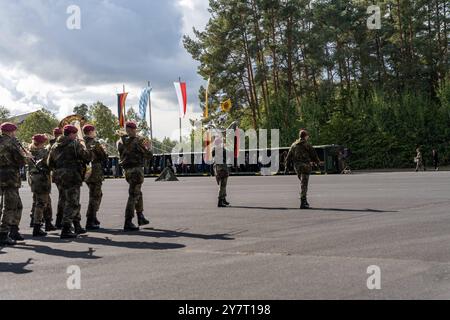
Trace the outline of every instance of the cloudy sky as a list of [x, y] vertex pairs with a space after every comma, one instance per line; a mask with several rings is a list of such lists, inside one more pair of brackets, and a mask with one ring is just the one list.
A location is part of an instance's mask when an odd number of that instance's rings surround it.
[[[153, 85], [154, 133], [157, 137], [169, 136], [176, 139], [178, 135], [178, 104], [173, 83], [180, 75], [188, 84], [189, 113], [184, 122], [184, 128], [188, 126], [188, 118], [200, 118], [198, 88], [205, 82], [197, 74], [197, 64], [184, 49], [181, 42], [183, 34], [190, 33], [193, 26], [202, 30], [209, 18], [207, 0], [15, 0], [0, 0], [1, 9], [0, 14], [0, 104], [9, 108], [14, 115], [33, 111], [45, 106], [61, 118], [70, 114], [74, 106], [83, 103], [90, 104], [100, 100], [117, 112], [116, 94], [122, 91], [123, 83], [130, 94], [128, 105], [137, 108], [140, 93], [149, 79]], [[81, 10], [81, 30], [69, 30], [66, 25], [68, 20], [67, 7], [77, 5]]]

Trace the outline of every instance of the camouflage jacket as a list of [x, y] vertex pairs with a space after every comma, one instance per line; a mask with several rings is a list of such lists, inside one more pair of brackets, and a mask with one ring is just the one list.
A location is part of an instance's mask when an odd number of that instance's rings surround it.
[[[214, 147], [212, 151], [212, 155], [214, 158], [214, 169], [216, 173], [221, 171], [228, 172], [229, 172], [229, 166], [228, 162], [232, 160], [230, 160], [231, 158], [234, 163], [234, 153], [230, 150], [226, 148], [218, 148]], [[218, 150], [219, 152], [222, 151], [222, 157], [218, 156], [217, 151]]]
[[29, 165], [29, 182], [31, 189], [33, 193], [51, 193], [51, 179], [50, 170], [48, 166], [47, 161], [49, 150], [48, 148], [42, 148], [38, 149], [33, 146], [30, 147], [30, 152], [33, 156], [37, 164], [37, 166], [31, 163]]
[[24, 166], [26, 162], [26, 160], [24, 156], [16, 142], [16, 139], [10, 137], [6, 135], [0, 135], [0, 187], [5, 188], [20, 188], [21, 186], [20, 168]]
[[147, 160], [152, 159], [153, 155], [151, 151], [146, 149], [143, 145], [143, 139], [140, 137], [131, 137], [125, 136], [120, 139], [118, 143], [118, 149], [120, 156], [120, 165], [125, 169], [129, 169], [144, 166], [144, 161]]
[[73, 141], [62, 135], [57, 141], [55, 145], [51, 148], [48, 160], [48, 166], [53, 172], [54, 182], [64, 187], [72, 187], [81, 186], [84, 179], [84, 175], [86, 166], [92, 159], [92, 153], [83, 146], [77, 141]]
[[315, 150], [307, 141], [303, 140], [297, 140], [291, 147], [289, 152], [286, 158], [286, 162], [285, 164], [287, 168], [289, 164], [292, 161], [297, 172], [299, 172], [299, 167], [305, 165], [310, 166], [311, 163], [315, 163], [319, 164], [320, 160]]
[[95, 139], [88, 137], [84, 138], [86, 145], [87, 149], [91, 151], [92, 155], [92, 171], [90, 177], [85, 181], [88, 183], [99, 183], [104, 180], [103, 163], [108, 160], [108, 156], [99, 142]]

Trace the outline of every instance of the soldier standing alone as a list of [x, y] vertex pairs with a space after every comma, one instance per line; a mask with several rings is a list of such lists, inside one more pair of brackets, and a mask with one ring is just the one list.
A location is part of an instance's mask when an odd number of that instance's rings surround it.
[[[51, 149], [48, 160], [49, 167], [53, 172], [58, 188], [64, 192], [64, 205], [63, 226], [61, 234], [61, 239], [72, 239], [77, 237], [77, 235], [87, 233], [81, 226], [80, 203], [80, 189], [82, 185], [86, 166], [91, 160], [91, 152], [87, 150], [83, 141], [78, 141], [77, 138], [78, 129], [74, 126], [68, 125], [64, 127], [64, 136], [60, 137]], [[71, 230], [72, 224], [74, 225], [75, 233]]]
[[54, 231], [55, 229], [51, 223], [52, 215], [51, 196], [50, 198], [51, 188], [51, 182], [50, 169], [48, 168], [47, 161], [49, 149], [44, 147], [48, 140], [46, 136], [41, 134], [33, 136], [33, 142], [29, 149], [36, 163], [37, 164], [29, 164], [29, 178], [31, 189], [33, 193], [33, 204], [34, 208], [32, 221], [34, 222], [33, 231], [33, 237], [43, 237], [48, 236], [46, 232], [42, 231], [42, 221], [45, 219], [46, 231]]
[[301, 182], [301, 209], [309, 209], [310, 206], [307, 200], [307, 196], [310, 176], [313, 164], [320, 165], [320, 160], [314, 148], [308, 143], [309, 137], [309, 133], [305, 130], [300, 130], [300, 139], [295, 142], [292, 146], [290, 150], [286, 159], [285, 168], [288, 168], [291, 161], [293, 162], [295, 170]]
[[218, 202], [218, 207], [222, 208], [230, 206], [230, 204], [227, 200], [227, 187], [229, 175], [229, 170], [227, 160], [229, 157], [233, 157], [224, 145], [222, 138], [216, 138], [215, 143], [214, 149], [212, 151], [212, 155], [214, 158], [214, 172], [219, 189]]
[[126, 179], [129, 184], [129, 195], [126, 208], [125, 217], [124, 231], [137, 231], [140, 229], [134, 225], [132, 221], [136, 212], [138, 219], [138, 225], [141, 226], [148, 225], [149, 221], [145, 218], [144, 213], [143, 197], [141, 189], [144, 181], [144, 161], [147, 159], [152, 159], [153, 155], [150, 142], [145, 140], [137, 135], [137, 125], [133, 122], [126, 122], [126, 136], [122, 136], [118, 143], [118, 149], [120, 156], [120, 164], [125, 171], [125, 175]]
[[17, 126], [11, 123], [3, 123], [0, 128], [2, 133], [0, 137], [0, 185], [2, 198], [0, 212], [1, 219], [0, 230], [0, 245], [15, 245], [17, 241], [24, 241], [23, 237], [19, 234], [19, 226], [21, 218], [23, 206], [19, 193], [19, 189], [21, 185], [20, 168], [24, 166], [26, 162], [26, 156], [21, 150], [16, 137]]
[[89, 188], [89, 203], [86, 215], [87, 219], [86, 228], [88, 230], [98, 230], [101, 224], [97, 218], [97, 214], [100, 207], [103, 195], [102, 190], [102, 186], [104, 179], [103, 164], [108, 158], [106, 151], [96, 138], [96, 128], [90, 124], [83, 127], [84, 139], [87, 147], [92, 153], [92, 164], [90, 176], [86, 178], [86, 183]]

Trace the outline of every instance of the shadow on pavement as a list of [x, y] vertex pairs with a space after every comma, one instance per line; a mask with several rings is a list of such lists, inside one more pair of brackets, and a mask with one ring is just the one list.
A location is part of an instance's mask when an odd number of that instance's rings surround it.
[[[140, 232], [130, 233], [125, 233], [119, 230], [103, 229], [93, 232], [99, 234], [107, 234], [119, 236], [124, 234], [129, 235], [142, 236], [156, 238], [180, 238], [182, 237], [187, 238], [191, 238], [207, 240], [223, 240], [227, 241], [236, 240], [231, 236], [239, 234], [237, 233], [213, 234], [200, 234], [184, 232], [189, 229], [175, 230], [168, 230], [148, 228], [143, 228]], [[145, 232], [141, 231], [145, 230]]]
[[[309, 208], [311, 209], [304, 210], [301, 212], [316, 211], [323, 211], [344, 212], [360, 212], [365, 213], [363, 212], [374, 213], [396, 213], [399, 211], [388, 211], [372, 209], [355, 209], [335, 208]], [[264, 210], [285, 211], [302, 211], [298, 208], [294, 208], [276, 207], [256, 207], [244, 206], [233, 206], [229, 208], [245, 209]]]
[[[56, 249], [47, 246], [39, 245], [19, 244], [13, 247], [17, 249], [33, 251], [39, 254], [55, 256], [72, 259], [87, 259], [91, 260], [100, 259], [101, 257], [94, 255], [95, 251], [93, 248], [90, 248], [86, 251], [71, 251]], [[40, 239], [40, 242], [48, 242], [46, 241], [41, 241], [45, 239]]]
[[[107, 237], [105, 238], [94, 238], [87, 235], [78, 238], [72, 241], [64, 241], [57, 238], [48, 238], [50, 237], [40, 239], [41, 242], [54, 243], [73, 243], [86, 244], [100, 246], [107, 246], [114, 247], [131, 249], [154, 250], [161, 250], [180, 249], [186, 246], [182, 244], [149, 242], [136, 242], [132, 241], [128, 242], [122, 241], [115, 241]], [[95, 234], [94, 231], [90, 233]]]
[[25, 268], [30, 265], [34, 263], [32, 263], [33, 259], [30, 258], [24, 263], [8, 263], [0, 262], [0, 273], [4, 273], [23, 274], [27, 274], [33, 272], [32, 270], [26, 270]]

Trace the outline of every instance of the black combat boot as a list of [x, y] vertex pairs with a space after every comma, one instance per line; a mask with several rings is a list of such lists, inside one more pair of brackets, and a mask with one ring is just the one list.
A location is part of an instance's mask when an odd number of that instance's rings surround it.
[[70, 225], [65, 225], [67, 226], [63, 226], [60, 238], [63, 239], [75, 239], [79, 236], [78, 235], [72, 232], [71, 227]]
[[126, 219], [124, 227], [124, 231], [127, 232], [132, 232], [139, 231], [139, 227], [135, 226], [132, 221], [132, 219]]
[[230, 206], [230, 203], [226, 200], [228, 199], [224, 199], [223, 202], [224, 205], [226, 206]]
[[10, 238], [7, 232], [4, 232], [0, 233], [0, 246], [11, 246], [16, 245], [16, 241]]
[[96, 216], [94, 219], [95, 226], [96, 224], [99, 228], [101, 225], [101, 223], [97, 218]]
[[86, 230], [91, 231], [99, 230], [100, 229], [100, 225], [96, 224], [95, 219], [91, 218], [88, 218], [87, 221], [86, 226]]
[[310, 205], [308, 203], [306, 197], [305, 199], [301, 199], [301, 204], [300, 209], [310, 209]]
[[18, 241], [16, 242], [21, 242], [25, 240], [21, 234], [20, 235], [19, 228], [16, 226], [11, 226], [10, 228], [10, 232], [9, 237], [13, 240]]
[[145, 217], [143, 213], [137, 213], [138, 223], [139, 226], [143, 226], [151, 224], [150, 223]]
[[51, 219], [45, 221], [45, 231], [48, 232], [56, 231], [57, 229], [52, 223]]
[[75, 222], [75, 221], [73, 222], [74, 228], [74, 232], [78, 235], [82, 235], [87, 233], [87, 231], [83, 228], [82, 227], [79, 221]]
[[226, 204], [225, 204], [223, 199], [219, 199], [218, 203], [218, 207], [220, 208], [224, 208], [227, 207]]
[[42, 230], [42, 225], [38, 224], [37, 223], [34, 227], [33, 232], [33, 237], [46, 237], [47, 235], [47, 233]]
[[57, 229], [57, 230], [61, 230], [63, 227], [62, 220], [63, 222], [63, 216], [57, 215], [56, 219], [55, 226]]

